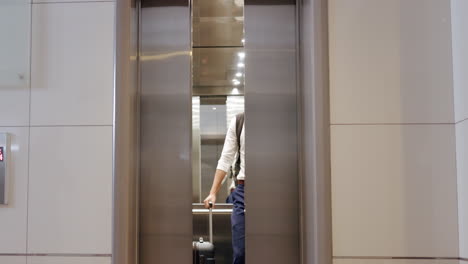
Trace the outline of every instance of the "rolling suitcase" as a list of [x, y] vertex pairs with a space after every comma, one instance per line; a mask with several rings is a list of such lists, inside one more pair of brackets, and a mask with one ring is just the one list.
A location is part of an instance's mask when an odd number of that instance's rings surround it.
[[200, 237], [199, 241], [194, 241], [193, 244], [193, 264], [215, 264], [215, 249], [213, 243], [213, 232], [212, 213], [212, 209], [213, 205], [210, 201], [209, 216], [209, 240], [208, 242], [203, 240], [203, 237]]

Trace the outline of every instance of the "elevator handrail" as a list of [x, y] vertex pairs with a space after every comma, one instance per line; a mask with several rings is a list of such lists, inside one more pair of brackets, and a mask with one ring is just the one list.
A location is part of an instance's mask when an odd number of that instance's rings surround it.
[[[232, 213], [232, 209], [212, 209], [213, 214], [230, 214]], [[195, 214], [209, 214], [209, 209], [192, 209], [192, 213]]]

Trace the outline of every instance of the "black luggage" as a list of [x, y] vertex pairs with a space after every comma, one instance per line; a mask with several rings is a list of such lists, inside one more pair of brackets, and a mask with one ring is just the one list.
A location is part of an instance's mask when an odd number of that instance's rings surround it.
[[210, 201], [209, 216], [209, 240], [208, 242], [203, 240], [203, 237], [200, 237], [199, 241], [194, 241], [193, 244], [193, 264], [215, 264], [215, 249], [213, 243], [213, 232], [212, 213], [212, 209], [213, 205]]

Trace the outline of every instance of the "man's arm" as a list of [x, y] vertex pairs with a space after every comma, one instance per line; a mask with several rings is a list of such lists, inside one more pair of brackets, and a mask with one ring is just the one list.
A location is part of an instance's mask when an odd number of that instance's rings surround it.
[[233, 118], [228, 128], [220, 160], [218, 162], [217, 169], [215, 173], [212, 187], [209, 195], [204, 201], [205, 207], [209, 209], [209, 202], [211, 201], [214, 205], [216, 201], [216, 196], [221, 186], [222, 182], [234, 160], [235, 156], [237, 152], [237, 148], [236, 130], [235, 132], [236, 124], [236, 118]]
[[204, 201], [204, 204], [205, 208], [209, 208], [209, 202], [212, 202], [214, 207], [214, 205], [216, 201], [216, 195], [218, 192], [221, 186], [221, 184], [227, 173], [225, 171], [217, 169], [215, 174], [211, 190], [210, 189], [210, 193], [208, 196]]

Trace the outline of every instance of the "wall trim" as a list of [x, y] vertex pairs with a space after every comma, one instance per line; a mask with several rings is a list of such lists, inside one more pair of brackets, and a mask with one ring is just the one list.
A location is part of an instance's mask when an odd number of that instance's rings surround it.
[[455, 257], [412, 257], [392, 256], [334, 256], [333, 259], [367, 259], [371, 260], [371, 259], [375, 260], [379, 259], [390, 260], [402, 259], [403, 260], [455, 260], [468, 261], [468, 259], [467, 258]]
[[72, 1], [62, 1], [58, 0], [56, 1], [38, 2], [33, 2], [30, 4], [37, 5], [55, 4], [63, 4], [80, 3], [105, 3], [109, 2], [113, 3], [116, 1], [114, 0], [88, 0], [78, 1], [80, 0]]
[[[138, 185], [139, 143], [138, 138], [139, 130], [138, 121], [139, 111], [138, 88], [138, 47], [139, 33], [132, 28], [138, 26], [140, 0], [117, 0], [115, 4], [114, 38], [114, 98], [113, 121], [113, 188], [112, 211], [112, 264], [133, 264], [138, 263]], [[137, 58], [136, 67], [133, 62]]]
[[298, 4], [298, 22], [300, 51], [299, 56], [299, 89], [298, 112], [300, 140], [299, 170], [300, 174], [301, 196], [301, 264], [332, 264], [332, 231], [331, 198], [330, 127], [329, 96], [329, 68], [328, 35], [328, 0], [300, 0]]
[[25, 256], [32, 257], [30, 256], [41, 257], [112, 257], [112, 254], [104, 254], [84, 253], [0, 253], [0, 257], [5, 256]]

